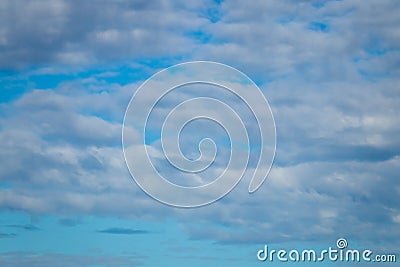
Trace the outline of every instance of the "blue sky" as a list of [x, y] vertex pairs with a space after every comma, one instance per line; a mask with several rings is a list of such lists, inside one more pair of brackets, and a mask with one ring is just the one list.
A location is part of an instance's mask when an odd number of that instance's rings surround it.
[[[266, 244], [279, 248], [320, 248], [334, 245], [338, 237], [346, 237], [351, 247], [368, 248], [380, 253], [400, 253], [400, 116], [400, 31], [399, 2], [395, 1], [231, 1], [205, 1], [198, 3], [183, 1], [106, 1], [84, 2], [58, 1], [2, 1], [0, 5], [0, 266], [188, 266], [237, 266], [288, 265], [257, 262], [256, 252]], [[255, 194], [248, 195], [246, 179], [219, 202], [197, 209], [182, 209], [166, 206], [147, 196], [132, 180], [124, 162], [121, 145], [123, 115], [130, 99], [141, 83], [160, 70], [175, 64], [192, 60], [208, 60], [228, 64], [247, 74], [261, 89], [268, 100], [275, 118], [277, 133], [276, 157], [268, 179]], [[196, 141], [185, 136], [183, 150], [189, 153]], [[156, 149], [159, 145], [155, 139], [149, 146]], [[218, 138], [221, 131], [216, 129], [212, 132]], [[326, 262], [325, 266], [341, 266]]]

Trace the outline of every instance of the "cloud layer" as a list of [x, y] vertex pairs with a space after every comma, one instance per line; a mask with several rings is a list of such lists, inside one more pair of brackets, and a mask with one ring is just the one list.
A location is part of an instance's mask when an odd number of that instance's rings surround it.
[[[378, 242], [382, 250], [397, 247], [400, 234], [400, 186], [398, 176], [400, 169], [399, 73], [400, 19], [398, 15], [399, 4], [395, 1], [329, 1], [325, 2], [273, 1], [256, 1], [249, 5], [239, 1], [203, 4], [128, 2], [87, 4], [61, 1], [41, 2], [14, 1], [0, 3], [0, 67], [4, 70], [22, 70], [19, 74], [4, 75], [8, 85], [27, 82], [30, 88], [22, 96], [0, 105], [0, 180], [1, 184], [0, 209], [21, 210], [34, 214], [53, 214], [63, 216], [82, 214], [119, 216], [154, 219], [175, 218], [182, 222], [182, 227], [192, 239], [209, 239], [224, 243], [262, 242], [267, 239], [276, 242], [336, 238], [341, 235], [371, 243]], [[248, 195], [245, 182], [219, 203], [197, 210], [182, 210], [165, 207], [149, 198], [130, 180], [121, 151], [121, 124], [125, 109], [133, 92], [147, 76], [128, 81], [118, 76], [118, 64], [128, 64], [128, 70], [136, 71], [132, 63], [150, 59], [170, 64], [183, 60], [207, 59], [231, 64], [252, 77], [260, 86], [270, 102], [275, 118], [278, 136], [278, 146], [275, 164], [267, 181], [255, 195]], [[50, 68], [52, 73], [66, 70], [74, 76], [45, 89], [32, 81], [34, 75], [45, 78]], [[113, 64], [113, 71], [98, 71], [82, 77], [82, 72]], [[151, 74], [160, 67], [148, 64]]]

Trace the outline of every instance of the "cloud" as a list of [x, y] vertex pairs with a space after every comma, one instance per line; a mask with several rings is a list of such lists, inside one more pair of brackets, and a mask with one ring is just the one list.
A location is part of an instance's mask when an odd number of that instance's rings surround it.
[[9, 252], [1, 253], [0, 262], [1, 265], [7, 267], [20, 267], [28, 265], [34, 267], [38, 266], [42, 267], [51, 266], [70, 267], [81, 266], [110, 266], [114, 267], [125, 266], [136, 266], [140, 265], [143, 258], [136, 255], [120, 255], [122, 256], [114, 255], [80, 255], [78, 254], [74, 255], [58, 253], [35, 253], [27, 251], [17, 251], [13, 252]]
[[100, 233], [111, 234], [115, 234], [130, 235], [145, 234], [149, 233], [149, 232], [145, 230], [141, 230], [126, 228], [120, 228], [114, 227], [116, 228], [109, 228], [101, 230], [96, 231]]
[[61, 225], [71, 227], [76, 226], [80, 224], [81, 224], [81, 220], [76, 218], [62, 218], [57, 221], [61, 224]]
[[[250, 5], [237, 1], [226, 1], [221, 3], [221, 13], [224, 14], [219, 21], [207, 27], [207, 31], [212, 37], [208, 43], [195, 52], [197, 58], [210, 58], [237, 66], [246, 66], [246, 71], [261, 80], [273, 79], [295, 75], [304, 76], [313, 81], [351, 80], [358, 75], [359, 59], [369, 57], [367, 51], [385, 51], [393, 56], [397, 53], [399, 41], [398, 27], [399, 19], [396, 13], [398, 6], [397, 1], [374, 1], [367, 5], [361, 1], [344, 2], [340, 1], [327, 1], [318, 7], [311, 2], [285, 1], [257, 1]], [[368, 74], [372, 76], [377, 73], [378, 66], [368, 64], [370, 68]], [[319, 27], [323, 25], [330, 30], [318, 31], [309, 27], [318, 23]], [[395, 74], [399, 68], [385, 68], [385, 73]], [[391, 61], [381, 59], [376, 60], [386, 65]]]
[[[319, 162], [301, 164], [289, 167], [277, 167], [273, 168], [269, 177], [259, 191], [250, 196], [246, 196], [246, 185], [242, 184], [223, 200], [207, 208], [199, 217], [203, 219], [196, 223], [186, 223], [181, 225], [193, 239], [214, 239], [224, 243], [243, 243], [264, 242], [275, 243], [294, 240], [300, 240], [313, 242], [334, 239], [337, 235], [345, 236], [351, 240], [362, 240], [363, 244], [374, 246], [378, 242], [385, 242], [389, 248], [394, 240], [392, 235], [398, 235], [398, 225], [392, 222], [400, 207], [395, 200], [398, 196], [399, 187], [394, 174], [398, 171], [399, 156], [395, 159], [378, 163], [370, 162], [323, 163]], [[191, 216], [195, 216], [198, 211], [186, 213], [188, 221]], [[377, 225], [381, 226], [383, 230], [376, 234]], [[213, 218], [214, 224], [205, 218]], [[380, 170], [388, 170], [384, 173]]]
[[2, 13], [0, 24], [0, 43], [2, 51], [0, 58], [0, 69], [20, 69], [35, 65], [57, 64], [72, 65], [104, 63], [110, 60], [125, 60], [129, 58], [138, 58], [173, 57], [190, 53], [195, 45], [195, 40], [184, 35], [189, 32], [197, 29], [208, 23], [207, 19], [196, 14], [194, 10], [206, 10], [207, 3], [195, 4], [189, 4], [184, 1], [175, 2], [174, 4], [161, 1], [152, 1], [152, 3], [145, 3], [141, 1], [123, 1], [116, 3], [110, 3], [106, 1], [99, 2], [95, 5], [84, 3], [58, 0], [29, 3], [23, 1], [3, 2], [0, 9]]
[[[237, 1], [225, 1], [209, 10], [203, 6], [184, 4], [180, 7], [160, 3], [120, 2], [115, 5], [104, 2], [93, 5], [58, 2], [18, 2], [3, 2], [10, 15], [0, 17], [0, 43], [2, 47], [1, 65], [3, 69], [26, 68], [48, 63], [51, 67], [25, 72], [10, 79], [18, 85], [33, 80], [33, 73], [43, 80], [56, 64], [70, 64], [76, 73], [46, 90], [35, 87], [13, 101], [1, 104], [0, 161], [0, 180], [10, 185], [1, 189], [0, 206], [2, 210], [20, 210], [33, 214], [53, 214], [63, 216], [101, 215], [156, 220], [168, 218], [176, 219], [190, 238], [211, 240], [222, 243], [241, 243], [334, 240], [340, 235], [368, 244], [382, 244], [388, 248], [397, 247], [399, 238], [399, 174], [400, 123], [398, 113], [400, 104], [398, 51], [399, 47], [399, 30], [398, 1], [329, 1], [319, 4], [294, 1], [257, 1], [250, 4]], [[136, 77], [132, 84], [121, 78], [111, 79], [120, 69], [113, 67], [113, 72], [91, 73], [86, 64], [110, 63], [144, 57], [151, 57], [168, 65], [175, 62], [175, 55], [179, 59], [208, 59], [231, 64], [255, 79], [270, 102], [276, 121], [278, 140], [276, 160], [269, 177], [259, 191], [251, 195], [247, 195], [248, 176], [227, 197], [212, 205], [197, 210], [182, 210], [164, 206], [150, 198], [131, 181], [123, 159], [120, 136], [124, 111], [134, 90], [145, 77]], [[161, 66], [151, 63], [136, 63], [146, 68], [146, 76]], [[184, 151], [197, 153], [196, 143], [187, 141]], [[100, 231], [128, 233], [133, 229], [109, 228]], [[207, 40], [196, 41], [195, 28]], [[173, 100], [178, 100], [195, 94], [180, 94]], [[158, 144], [154, 142], [148, 145], [154, 150]], [[153, 116], [159, 125], [161, 117]]]
[[[396, 242], [398, 223], [394, 219], [400, 212], [397, 199], [400, 191], [397, 180], [399, 159], [396, 148], [399, 144], [397, 108], [398, 96], [393, 89], [393, 78], [373, 84], [367, 81], [357, 84], [340, 82], [327, 84], [323, 91], [314, 85], [307, 87], [298, 86], [308, 84], [305, 80], [278, 80], [269, 84], [277, 89], [268, 93], [277, 124], [278, 144], [276, 162], [265, 184], [254, 194], [248, 195], [246, 177], [233, 192], [219, 202], [201, 209], [191, 210], [177, 210], [162, 205], [147, 196], [131, 181], [125, 165], [120, 146], [120, 134], [123, 109], [129, 99], [128, 89], [137, 85], [117, 86], [103, 99], [91, 90], [99, 86], [97, 79], [88, 81], [85, 88], [72, 92], [65, 89], [81, 82], [78, 80], [61, 84], [52, 90], [36, 90], [25, 94], [14, 102], [3, 104], [6, 116], [2, 117], [4, 127], [1, 132], [1, 179], [11, 185], [1, 191], [0, 202], [2, 209], [15, 209], [34, 214], [51, 214], [65, 216], [81, 216], [87, 214], [139, 218], [145, 215], [150, 221], [162, 218], [173, 218], [182, 222], [182, 228], [191, 239], [208, 239], [223, 243], [280, 242], [298, 240], [323, 240], [336, 238], [338, 234], [367, 243], [375, 241], [386, 242], [388, 247]], [[375, 236], [376, 228], [391, 230]], [[93, 115], [99, 106], [103, 108], [100, 115]], [[67, 117], [80, 118], [86, 123], [80, 123]], [[192, 151], [188, 145], [185, 150]], [[339, 94], [344, 89], [346, 94]]]
[[1, 233], [0, 231], [0, 238], [5, 238], [16, 237], [16, 234], [14, 233]]
[[30, 231], [36, 231], [41, 229], [39, 228], [34, 225], [29, 224], [25, 225], [19, 225], [16, 224], [12, 225], [6, 225], [6, 227], [14, 228], [19, 229]]

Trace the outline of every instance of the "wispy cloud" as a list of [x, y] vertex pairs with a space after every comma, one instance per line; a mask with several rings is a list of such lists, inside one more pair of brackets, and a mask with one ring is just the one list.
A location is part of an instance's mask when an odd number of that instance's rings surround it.
[[128, 256], [104, 255], [83, 255], [77, 254], [73, 255], [60, 253], [36, 253], [28, 251], [18, 251], [16, 252], [12, 252], [0, 253], [0, 265], [6, 267], [22, 267], [26, 266], [39, 267], [48, 267], [57, 266], [64, 267], [87, 266], [93, 267], [96, 266], [113, 266], [117, 267], [142, 265], [143, 258], [136, 255]]
[[29, 224], [23, 225], [19, 225], [16, 224], [12, 225], [6, 225], [6, 227], [20, 229], [30, 231], [36, 231], [41, 229], [37, 227], [37, 226]]
[[149, 233], [149, 232], [145, 230], [141, 230], [128, 228], [109, 228], [105, 229], [96, 231], [100, 233], [110, 234], [114, 234], [129, 235], [147, 234]]
[[62, 225], [72, 227], [78, 225], [82, 223], [80, 219], [70, 218], [62, 218], [57, 221]]
[[14, 233], [0, 233], [0, 238], [6, 238], [15, 237], [18, 236]]

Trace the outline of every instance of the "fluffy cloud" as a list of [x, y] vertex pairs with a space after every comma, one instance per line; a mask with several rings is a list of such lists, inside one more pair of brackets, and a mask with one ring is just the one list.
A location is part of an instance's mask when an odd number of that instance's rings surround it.
[[211, 41], [197, 51], [197, 57], [204, 57], [232, 64], [234, 66], [246, 66], [246, 73], [250, 72], [261, 80], [275, 79], [283, 76], [294, 75], [304, 76], [314, 82], [320, 81], [343, 80], [353, 79], [358, 74], [358, 70], [367, 67], [369, 75], [396, 73], [399, 68], [391, 68], [387, 65], [393, 66], [393, 61], [383, 58], [377, 58], [378, 64], [369, 64], [363, 65], [364, 60], [371, 60], [372, 54], [385, 53], [389, 59], [396, 55], [399, 42], [399, 19], [397, 15], [398, 5], [397, 1], [372, 1], [367, 5], [362, 1], [347, 2], [343, 1], [310, 2], [300, 1], [257, 1], [251, 5], [238, 1], [226, 1], [221, 4], [221, 19], [213, 24], [208, 26], [207, 31], [211, 36]]
[[[46, 90], [38, 89], [27, 92], [15, 101], [1, 104], [0, 158], [2, 163], [0, 170], [1, 181], [10, 185], [1, 189], [0, 208], [23, 210], [30, 213], [66, 215], [85, 214], [156, 218], [172, 217], [181, 220], [183, 229], [194, 239], [212, 239], [223, 243], [236, 242], [277, 242], [303, 240], [314, 241], [341, 235], [368, 243], [378, 241], [390, 248], [398, 244], [400, 207], [398, 203], [400, 188], [398, 180], [400, 139], [398, 109], [400, 105], [398, 52], [399, 44], [399, 28], [398, 3], [393, 1], [365, 2], [329, 1], [325, 3], [260, 1], [251, 4], [228, 0], [219, 4], [192, 6], [174, 6], [163, 3], [118, 3], [98, 2], [96, 6], [85, 4], [75, 5], [71, 2], [32, 3], [16, 1], [3, 3], [2, 11], [9, 14], [0, 18], [1, 68], [8, 69], [30, 67], [39, 64], [65, 64], [82, 69], [81, 63], [114, 62], [118, 60], [146, 57], [156, 58], [181, 56], [185, 58], [214, 60], [232, 64], [255, 78], [269, 100], [275, 116], [278, 135], [278, 146], [275, 164], [267, 181], [256, 194], [247, 195], [248, 177], [228, 196], [215, 204], [197, 210], [182, 210], [165, 207], [149, 198], [130, 180], [121, 151], [121, 124], [125, 107], [138, 83], [123, 85], [106, 81], [113, 73], [71, 79]], [[13, 17], [27, 14], [16, 23]]]
[[206, 13], [208, 3], [190, 4], [185, 1], [170, 3], [163, 1], [121, 1], [117, 3], [102, 1], [95, 3], [82, 3], [78, 1], [43, 1], [34, 3], [25, 1], [4, 1], [0, 7], [0, 45], [2, 52], [0, 58], [0, 67], [4, 69], [25, 68], [33, 64], [49, 64], [54, 63], [70, 65], [99, 63], [104, 63], [110, 60], [126, 60], [126, 58], [141, 58], [172, 57], [184, 55], [190, 52], [195, 45], [195, 39], [186, 37], [209, 21], [195, 12]]

